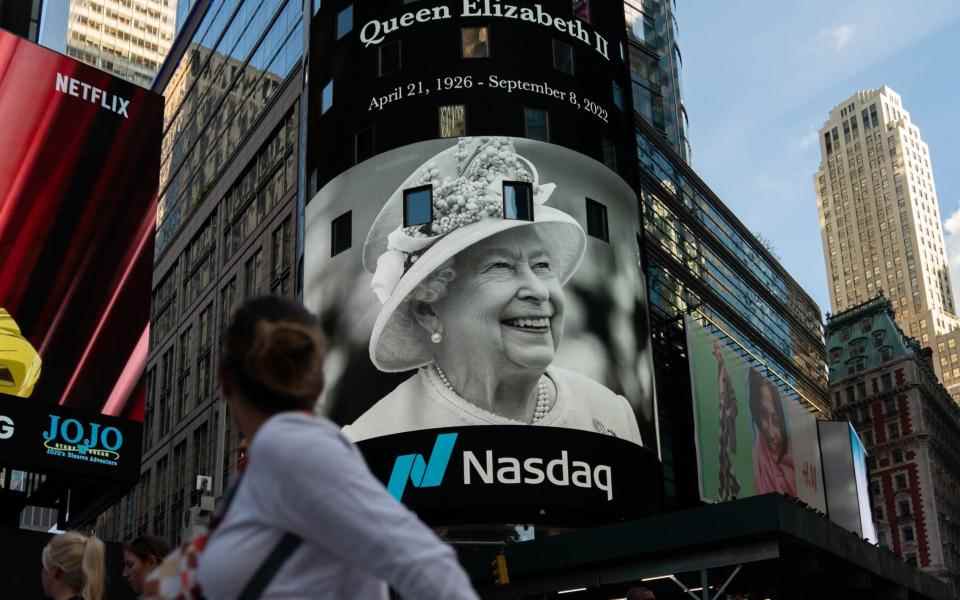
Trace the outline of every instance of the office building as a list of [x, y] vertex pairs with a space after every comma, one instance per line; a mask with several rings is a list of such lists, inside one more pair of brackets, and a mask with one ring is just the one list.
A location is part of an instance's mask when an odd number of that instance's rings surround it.
[[885, 292], [905, 333], [926, 346], [936, 346], [937, 337], [960, 327], [956, 314], [929, 149], [896, 92], [885, 86], [874, 90], [860, 91], [832, 109], [820, 133], [821, 163], [814, 178], [832, 310], [837, 314]]
[[176, 0], [70, 0], [67, 24], [66, 54], [143, 87], [149, 88], [169, 51], [174, 39], [177, 4]]
[[829, 317], [827, 325], [827, 346], [829, 355], [831, 401], [835, 415], [848, 420], [856, 427], [867, 449], [871, 497], [880, 544], [889, 548], [906, 562], [949, 582], [956, 591], [960, 582], [960, 506], [957, 499], [960, 488], [960, 455], [955, 442], [960, 436], [960, 410], [937, 379], [931, 363], [931, 352], [905, 333], [895, 319], [891, 302], [882, 295]]
[[691, 162], [692, 154], [688, 136], [689, 123], [681, 92], [682, 57], [678, 41], [678, 28], [676, 14], [676, 3], [671, 0], [624, 0], [629, 45], [628, 49], [633, 91], [634, 110], [658, 131], [666, 137], [672, 149], [678, 153], [684, 161]]
[[41, 15], [43, 7], [43, 0], [0, 0], [0, 27], [37, 44], [40, 32]]
[[219, 495], [240, 458], [238, 433], [233, 429], [215, 384], [218, 341], [233, 309], [245, 298], [268, 293], [294, 295], [297, 270], [294, 266], [303, 45], [303, 17], [300, 0], [207, 0], [194, 3], [153, 86], [165, 96], [165, 131], [162, 143], [149, 357], [145, 373], [147, 390], [142, 477], [137, 489], [100, 517], [100, 526], [106, 539], [126, 539], [147, 532], [176, 541], [209, 511], [211, 497]]

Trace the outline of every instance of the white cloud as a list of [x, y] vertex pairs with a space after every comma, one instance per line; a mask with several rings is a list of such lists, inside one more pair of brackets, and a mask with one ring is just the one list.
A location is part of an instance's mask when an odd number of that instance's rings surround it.
[[835, 51], [839, 52], [845, 50], [851, 42], [856, 32], [856, 26], [849, 24], [842, 24], [831, 28], [822, 30], [818, 36], [821, 43], [825, 44]]
[[945, 242], [949, 265], [952, 290], [955, 302], [960, 300], [960, 270], [960, 209], [958, 209], [944, 222], [945, 238]]

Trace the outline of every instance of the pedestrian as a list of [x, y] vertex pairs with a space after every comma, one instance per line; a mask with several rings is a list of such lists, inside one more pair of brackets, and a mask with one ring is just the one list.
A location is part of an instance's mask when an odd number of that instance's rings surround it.
[[145, 578], [153, 569], [157, 567], [166, 555], [170, 552], [170, 548], [166, 541], [158, 537], [152, 536], [139, 536], [123, 546], [123, 575], [127, 580], [134, 593], [140, 597], [143, 593]]
[[196, 582], [207, 599], [265, 598], [388, 599], [387, 583], [406, 599], [474, 600], [478, 599], [451, 549], [410, 511], [393, 499], [368, 469], [360, 453], [332, 422], [311, 413], [323, 387], [324, 344], [318, 319], [297, 302], [279, 297], [263, 297], [250, 300], [237, 310], [224, 336], [219, 372], [222, 391], [236, 425], [249, 442], [246, 469], [197, 557]]
[[629, 589], [627, 592], [626, 600], [656, 600], [654, 592], [647, 587], [640, 586]]
[[72, 530], [54, 536], [43, 549], [41, 559], [42, 567], [41, 578], [44, 594], [53, 600], [103, 600], [105, 571], [104, 546], [103, 542], [93, 535], [86, 535]]

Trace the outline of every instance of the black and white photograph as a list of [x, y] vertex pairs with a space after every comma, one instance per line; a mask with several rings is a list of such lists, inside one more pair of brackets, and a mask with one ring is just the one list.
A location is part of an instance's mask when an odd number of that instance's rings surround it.
[[561, 147], [535, 141], [504, 137], [472, 137], [419, 143], [383, 154], [354, 167], [329, 183], [306, 205], [304, 301], [321, 316], [328, 334], [327, 388], [320, 407], [356, 441], [421, 429], [476, 425], [552, 426], [596, 432], [655, 448], [654, 394], [644, 286], [638, 260], [636, 198], [629, 186], [603, 164]]

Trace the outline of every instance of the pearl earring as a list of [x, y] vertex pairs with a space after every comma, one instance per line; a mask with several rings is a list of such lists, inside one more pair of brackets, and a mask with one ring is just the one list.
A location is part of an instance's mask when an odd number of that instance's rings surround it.
[[431, 342], [435, 344], [439, 344], [442, 340], [443, 338], [442, 334], [438, 331], [435, 331], [430, 337]]

